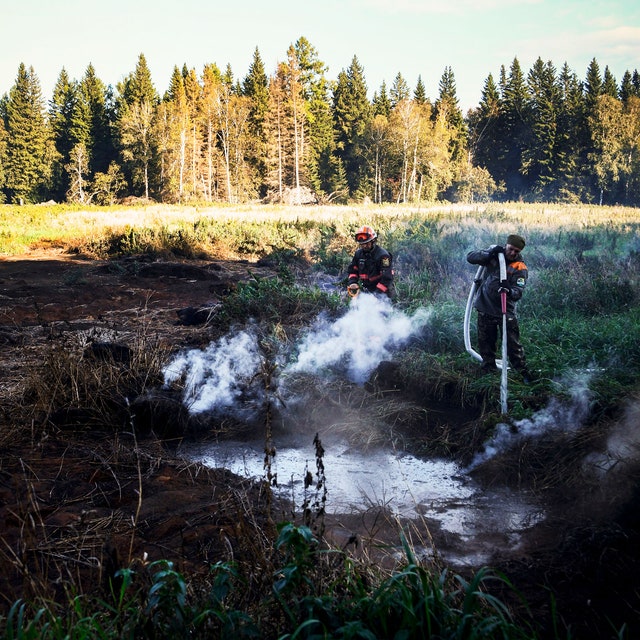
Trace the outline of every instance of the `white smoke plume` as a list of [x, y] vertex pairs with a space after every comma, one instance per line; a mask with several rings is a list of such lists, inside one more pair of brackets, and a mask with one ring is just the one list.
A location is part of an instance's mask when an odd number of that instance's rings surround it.
[[392, 349], [400, 346], [419, 331], [428, 322], [430, 314], [426, 309], [419, 309], [410, 317], [392, 306], [389, 300], [385, 298], [381, 299], [374, 295], [361, 294], [351, 300], [348, 312], [333, 322], [327, 322], [326, 317], [320, 317], [304, 337], [299, 347], [296, 361], [286, 367], [284, 373], [319, 373], [337, 365], [343, 367], [349, 380], [361, 384], [366, 381], [378, 364], [389, 357]]
[[520, 441], [526, 438], [539, 438], [552, 431], [576, 431], [581, 427], [588, 416], [592, 397], [589, 387], [589, 382], [592, 375], [588, 372], [574, 372], [566, 377], [560, 384], [567, 389], [570, 395], [570, 399], [564, 402], [556, 396], [552, 397], [547, 407], [535, 413], [532, 417], [514, 422], [512, 426], [504, 423], [498, 424], [492, 438], [485, 443], [484, 451], [476, 455], [467, 470], [471, 470], [498, 454], [508, 450]]
[[[332, 322], [324, 316], [319, 317], [297, 347], [297, 360], [282, 369], [283, 374], [307, 373], [326, 374], [329, 368], [338, 365], [351, 381], [363, 384], [378, 364], [389, 357], [393, 348], [403, 344], [427, 324], [430, 314], [426, 309], [420, 309], [410, 316], [393, 307], [389, 301], [372, 295], [362, 294], [352, 300], [346, 313]], [[245, 413], [255, 406], [243, 401], [251, 394], [250, 385], [257, 386], [255, 380], [262, 364], [262, 357], [257, 336], [252, 330], [246, 330], [235, 334], [222, 337], [203, 350], [193, 349], [177, 355], [163, 371], [165, 388], [178, 381], [183, 382], [183, 402], [192, 414], [233, 409], [233, 413]]]
[[164, 382], [166, 387], [178, 380], [184, 379], [183, 402], [192, 414], [218, 410], [222, 408], [237, 407], [242, 395], [250, 385], [261, 365], [262, 360], [257, 339], [252, 331], [243, 331], [234, 335], [223, 337], [208, 346], [205, 350], [193, 349], [178, 355], [164, 370]]
[[622, 418], [616, 423], [608, 434], [605, 451], [595, 452], [585, 458], [585, 465], [590, 469], [596, 472], [599, 476], [603, 476], [611, 472], [622, 473], [637, 467], [640, 462], [640, 431], [638, 427], [640, 423], [640, 398], [634, 398], [627, 403]]

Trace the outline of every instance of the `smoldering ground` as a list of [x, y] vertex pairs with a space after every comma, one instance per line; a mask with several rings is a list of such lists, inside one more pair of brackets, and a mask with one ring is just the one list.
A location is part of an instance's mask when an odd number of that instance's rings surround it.
[[[180, 352], [164, 369], [165, 387], [181, 387], [182, 401], [191, 415], [234, 419], [243, 425], [242, 439], [258, 439], [265, 434], [265, 407], [269, 402], [278, 447], [310, 446], [315, 433], [363, 450], [372, 446], [392, 446], [399, 436], [398, 424], [409, 421], [419, 422], [424, 418], [419, 403], [404, 400], [400, 394], [380, 395], [367, 392], [367, 380], [381, 363], [390, 361], [406, 343], [431, 331], [432, 310], [424, 307], [409, 315], [373, 295], [359, 295], [338, 318], [322, 314], [291, 343], [286, 342], [273, 347], [273, 340], [258, 324], [250, 324], [229, 333], [204, 348]], [[527, 419], [500, 422], [463, 472], [494, 486], [498, 483], [521, 487], [547, 487], [562, 486], [586, 473], [589, 479], [601, 474], [600, 487], [606, 486], [616, 469], [618, 486], [635, 464], [636, 446], [620, 435], [627, 427], [620, 426], [612, 433], [606, 446], [588, 425], [593, 398], [590, 389], [592, 371], [570, 371], [554, 382], [555, 392], [544, 406]], [[523, 468], [523, 452], [530, 457], [531, 470]]]
[[[268, 393], [282, 416], [298, 413], [301, 408], [330, 397], [332, 401], [324, 403], [326, 407], [344, 405], [343, 409], [348, 411], [349, 402], [336, 402], [335, 388], [341, 381], [360, 388], [380, 363], [393, 357], [394, 351], [418, 334], [429, 324], [430, 310], [421, 308], [411, 314], [405, 314], [384, 298], [363, 294], [351, 301], [344, 314], [333, 320], [321, 313], [312, 325], [302, 332], [295, 344], [279, 344], [275, 353], [265, 353], [264, 344], [266, 338], [258, 325], [249, 325], [224, 336], [203, 349], [194, 349], [179, 353], [164, 369], [165, 388], [181, 384], [183, 403], [192, 414], [232, 414], [258, 424], [263, 418], [264, 405]], [[329, 420], [326, 413], [320, 422]], [[305, 435], [309, 428], [308, 420], [305, 426]]]

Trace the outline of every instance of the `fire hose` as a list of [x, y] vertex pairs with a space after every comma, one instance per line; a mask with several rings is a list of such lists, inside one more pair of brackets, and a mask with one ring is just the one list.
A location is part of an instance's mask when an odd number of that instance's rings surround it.
[[[508, 364], [506, 328], [507, 324], [506, 301], [506, 292], [501, 292], [502, 320], [502, 359], [496, 359], [496, 365], [502, 371], [501, 376], [501, 410], [503, 414], [507, 414], [507, 397], [508, 393], [507, 382], [507, 376]], [[480, 265], [474, 277], [467, 301], [464, 318], [464, 341], [467, 352], [475, 359], [482, 361], [481, 355], [473, 349], [471, 342], [470, 331], [470, 320], [475, 296], [484, 276], [485, 266]], [[506, 281], [506, 263], [504, 253], [499, 253], [500, 276], [501, 282]]]

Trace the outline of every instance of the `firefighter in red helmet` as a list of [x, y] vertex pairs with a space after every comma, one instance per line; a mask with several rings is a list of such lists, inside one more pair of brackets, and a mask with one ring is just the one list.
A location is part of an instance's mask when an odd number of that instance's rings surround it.
[[393, 280], [394, 276], [392, 265], [392, 255], [377, 244], [377, 235], [372, 227], [364, 225], [355, 232], [355, 241], [359, 245], [348, 268], [348, 288], [350, 295], [354, 295], [360, 287], [366, 291], [387, 296], [392, 301], [395, 297], [395, 292]]

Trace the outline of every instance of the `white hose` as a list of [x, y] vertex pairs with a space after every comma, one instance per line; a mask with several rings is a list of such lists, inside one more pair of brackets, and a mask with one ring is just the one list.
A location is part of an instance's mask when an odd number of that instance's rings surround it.
[[[501, 370], [501, 410], [503, 414], [507, 414], [508, 408], [507, 399], [508, 395], [507, 378], [508, 363], [507, 340], [507, 315], [506, 310], [503, 306], [502, 329], [502, 351]], [[499, 257], [500, 275], [501, 283], [505, 282], [507, 278], [506, 262], [504, 253], [500, 253]]]
[[[480, 264], [474, 278], [469, 294], [466, 306], [464, 320], [464, 341], [467, 352], [475, 359], [482, 362], [482, 358], [478, 352], [473, 349], [470, 336], [470, 320], [473, 308], [473, 302], [477, 291], [479, 287], [484, 273], [485, 267]], [[502, 369], [502, 360], [496, 358], [496, 364], [498, 368]]]

